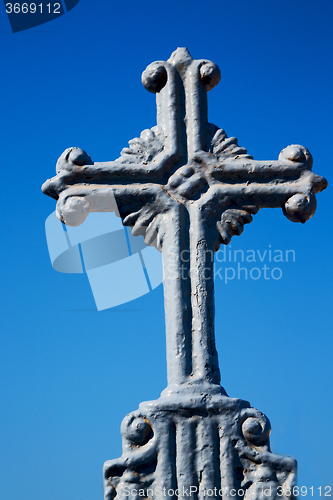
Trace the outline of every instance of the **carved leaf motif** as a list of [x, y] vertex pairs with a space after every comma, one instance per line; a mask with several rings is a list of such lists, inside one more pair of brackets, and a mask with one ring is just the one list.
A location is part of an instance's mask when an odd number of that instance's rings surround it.
[[163, 231], [160, 230], [163, 228], [162, 220], [164, 214], [159, 212], [158, 207], [152, 210], [152, 206], [145, 205], [138, 211], [129, 215], [123, 219], [123, 225], [131, 227], [133, 236], [137, 236], [141, 235], [144, 236], [145, 242], [148, 246], [154, 245], [160, 252], [163, 244]]
[[247, 154], [247, 150], [244, 148], [239, 146], [238, 143], [237, 138], [233, 137], [228, 137], [226, 133], [223, 129], [218, 129], [212, 139], [210, 148], [209, 152], [212, 153], [219, 158], [226, 158], [239, 157], [244, 158], [253, 159], [253, 157]]
[[140, 138], [135, 138], [129, 141], [129, 147], [122, 150], [120, 158], [117, 161], [121, 163], [132, 164], [147, 164], [159, 153], [164, 149], [164, 138], [162, 132], [156, 127], [142, 131]]
[[219, 233], [219, 238], [220, 242], [226, 245], [230, 243], [232, 236], [236, 235], [240, 235], [243, 231], [245, 224], [251, 223], [253, 219], [251, 214], [255, 214], [258, 212], [259, 208], [255, 206], [245, 206], [241, 208], [228, 208], [222, 213], [221, 218], [216, 224], [217, 229]]
[[175, 206], [175, 201], [170, 198], [163, 190], [160, 186], [155, 186], [144, 201], [135, 206], [134, 204], [122, 205], [120, 209], [120, 215], [123, 221], [123, 224], [132, 228], [132, 234], [135, 236], [143, 235], [145, 239], [145, 243], [149, 246], [153, 245], [160, 251], [161, 251], [163, 243], [165, 227], [164, 222], [164, 218], [166, 213]]

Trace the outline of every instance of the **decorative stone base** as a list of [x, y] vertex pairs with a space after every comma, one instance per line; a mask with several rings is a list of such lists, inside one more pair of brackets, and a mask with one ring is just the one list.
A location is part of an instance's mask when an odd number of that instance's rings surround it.
[[296, 459], [271, 453], [269, 444], [270, 424], [268, 418], [245, 401], [228, 397], [220, 385], [207, 392], [191, 386], [180, 392], [166, 389], [158, 400], [139, 404], [139, 409], [126, 416], [122, 423], [123, 453], [121, 458], [105, 462], [104, 468], [105, 488], [105, 500], [128, 500], [151, 499], [176, 498], [207, 499], [212, 498], [255, 500], [272, 499], [291, 499], [296, 476]]

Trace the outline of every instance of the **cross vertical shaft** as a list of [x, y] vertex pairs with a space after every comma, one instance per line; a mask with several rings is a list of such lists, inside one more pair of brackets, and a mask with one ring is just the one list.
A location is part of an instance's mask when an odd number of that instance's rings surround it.
[[165, 237], [162, 252], [163, 261], [165, 314], [166, 332], [167, 360], [167, 373], [169, 386], [175, 386], [187, 382], [192, 371], [191, 326], [191, 288], [189, 279], [184, 279], [181, 273], [182, 271], [189, 272], [189, 267], [186, 261], [182, 257], [188, 250], [189, 243], [188, 238], [188, 230], [189, 224], [187, 212], [182, 205], [177, 205], [168, 218], [165, 229]]
[[192, 344], [193, 368], [194, 380], [216, 384], [220, 384], [220, 374], [217, 353], [215, 343], [214, 318], [214, 248], [209, 243], [207, 235], [207, 229], [204, 224], [200, 207], [195, 203], [191, 206], [190, 215], [191, 224], [190, 237], [191, 289], [192, 317], [192, 333], [193, 337]]
[[220, 384], [220, 378], [214, 332], [214, 292], [213, 271], [214, 267], [213, 248], [209, 248], [207, 243], [204, 225], [200, 222], [200, 211], [196, 205], [192, 206], [190, 213], [180, 204], [168, 219], [166, 226], [162, 252], [163, 260], [167, 350], [168, 384], [169, 388], [183, 384], [203, 383], [208, 384]]

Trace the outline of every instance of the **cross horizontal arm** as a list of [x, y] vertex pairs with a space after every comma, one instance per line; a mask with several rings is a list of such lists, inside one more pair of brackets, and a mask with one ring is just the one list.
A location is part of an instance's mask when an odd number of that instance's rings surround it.
[[[290, 221], [303, 223], [313, 216], [316, 208], [316, 199], [315, 194], [323, 189], [323, 184], [312, 171], [304, 171], [298, 179], [289, 181], [274, 180], [264, 183], [255, 182], [231, 183], [217, 183], [211, 186], [197, 203], [202, 207], [202, 215], [212, 228], [213, 238], [217, 244], [215, 228], [222, 234], [222, 243], [228, 244], [232, 235], [241, 234], [244, 224], [251, 222], [252, 218], [250, 214], [255, 214], [260, 208], [282, 208], [284, 214]], [[224, 237], [225, 229], [228, 229], [229, 237]], [[219, 248], [219, 243], [215, 248]]]
[[[258, 179], [258, 181], [266, 182], [271, 178], [292, 179], [298, 177], [304, 171], [311, 170], [313, 163], [312, 155], [306, 148], [300, 145], [292, 145], [282, 150], [279, 156], [278, 160], [255, 160], [247, 155], [235, 155], [231, 157], [225, 157], [221, 156], [216, 159], [216, 156], [205, 152], [198, 153], [192, 158], [195, 163], [207, 165], [212, 177], [222, 182], [229, 182], [233, 183], [239, 179], [240, 181]], [[317, 178], [322, 180], [323, 189], [327, 186], [327, 181], [318, 175]]]
[[269, 182], [258, 182], [258, 180], [234, 183], [217, 183], [212, 186], [209, 191], [210, 198], [212, 198], [226, 206], [233, 200], [238, 206], [247, 205], [255, 205], [260, 208], [264, 208], [271, 207], [271, 208], [280, 207], [287, 201], [289, 197], [299, 194], [313, 196], [325, 188], [325, 180], [311, 171], [305, 171], [296, 179], [284, 181], [280, 179], [273, 179]]
[[150, 162], [146, 164], [124, 163], [120, 160], [105, 162], [93, 162], [88, 154], [79, 148], [68, 148], [60, 157], [57, 163], [56, 169], [57, 175], [44, 183], [42, 187], [43, 193], [57, 200], [60, 193], [70, 185], [81, 183], [106, 184], [129, 183], [135, 182], [152, 183], [162, 183], [167, 182], [167, 177], [173, 166], [180, 160], [180, 156], [177, 152], [176, 148], [163, 151], [159, 154]]
[[267, 182], [267, 179], [280, 177], [284, 179], [293, 178], [300, 175], [305, 170], [311, 170], [311, 166], [307, 164], [285, 160], [259, 161], [250, 159], [245, 162], [236, 160], [225, 160], [218, 165], [214, 167], [212, 174], [215, 178], [221, 181], [232, 181], [238, 177], [242, 179], [246, 177], [250, 178], [262, 178], [262, 182]]
[[89, 185], [77, 184], [62, 191], [59, 196], [57, 204], [57, 214], [61, 221], [70, 226], [77, 226], [83, 223], [90, 212], [114, 212], [119, 216], [124, 218], [130, 214], [137, 211], [148, 203], [152, 204], [154, 200], [164, 194], [158, 185], [150, 184], [110, 185], [103, 185], [93, 184]]
[[[327, 185], [326, 179], [312, 172], [312, 157], [307, 149], [299, 145], [292, 145], [282, 150], [277, 161], [259, 161], [237, 155], [231, 158], [218, 157], [204, 152], [195, 155], [192, 161], [205, 169], [210, 186], [207, 192], [203, 194], [199, 203], [208, 214], [208, 218], [218, 219], [226, 210], [236, 216], [233, 221], [229, 221], [229, 217], [222, 215], [222, 230], [226, 223], [231, 231], [228, 238], [222, 237], [222, 243], [229, 244], [231, 235], [242, 233], [242, 226], [252, 220], [243, 220], [244, 210], [251, 214], [255, 213], [261, 208], [272, 207], [281, 207], [289, 220], [296, 222], [305, 222], [314, 214], [316, 207], [315, 194], [325, 189]], [[239, 209], [241, 219], [235, 214], [230, 212]]]

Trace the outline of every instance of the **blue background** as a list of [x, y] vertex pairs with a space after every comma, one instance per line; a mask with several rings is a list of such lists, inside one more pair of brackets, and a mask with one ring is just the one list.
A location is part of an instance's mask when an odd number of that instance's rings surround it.
[[[40, 185], [55, 173], [55, 161], [68, 146], [80, 146], [96, 161], [114, 160], [129, 140], [155, 124], [155, 98], [140, 85], [141, 73], [150, 62], [167, 58], [179, 46], [187, 46], [194, 58], [208, 58], [221, 66], [222, 80], [209, 95], [209, 119], [235, 137], [257, 159], [276, 159], [281, 149], [291, 143], [304, 144], [314, 156], [314, 171], [330, 180], [332, 148], [332, 1], [298, 0], [175, 1], [112, 2], [82, 0], [70, 12], [51, 23], [13, 35], [4, 7], [0, 9], [1, 65], [1, 204], [2, 208], [1, 275], [1, 331], [0, 497], [7, 500], [96, 500], [102, 498], [102, 463], [121, 454], [120, 422], [142, 401], [157, 398], [166, 385], [163, 291], [161, 286], [139, 300], [97, 313], [86, 275], [57, 274], [50, 265], [43, 223], [56, 206], [53, 200], [41, 194]], [[232, 240], [232, 249], [295, 249], [296, 262], [284, 264], [282, 280], [234, 280], [226, 285], [221, 279], [216, 281], [216, 334], [223, 384], [229, 395], [246, 399], [270, 418], [272, 425], [272, 447], [274, 452], [296, 456], [299, 464], [299, 486], [333, 486], [331, 467], [332, 431], [332, 271], [331, 188], [318, 195], [318, 212], [305, 225], [290, 223], [279, 210], [262, 210], [239, 238]]]

